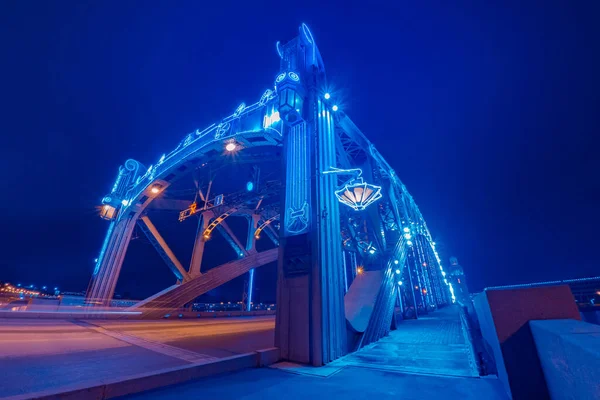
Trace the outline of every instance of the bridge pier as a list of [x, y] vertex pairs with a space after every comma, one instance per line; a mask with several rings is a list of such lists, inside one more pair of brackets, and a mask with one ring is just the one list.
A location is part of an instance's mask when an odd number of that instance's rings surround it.
[[278, 266], [277, 307], [275, 343], [280, 349], [282, 359], [319, 366], [339, 358], [347, 352], [344, 304], [344, 283], [338, 202], [335, 196], [337, 177], [322, 173], [336, 165], [335, 140], [333, 117], [323, 103], [317, 88], [325, 83], [324, 69], [315, 43], [308, 29], [303, 25], [299, 36], [283, 46], [281, 70], [276, 82], [280, 98], [279, 112], [284, 122], [284, 154], [286, 186], [280, 233], [280, 250]]

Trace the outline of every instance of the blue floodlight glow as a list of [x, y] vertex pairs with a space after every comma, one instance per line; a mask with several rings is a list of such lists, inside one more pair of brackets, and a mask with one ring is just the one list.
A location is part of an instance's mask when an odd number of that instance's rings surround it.
[[95, 258], [94, 261], [96, 264], [98, 262], [98, 258]]
[[399, 264], [399, 260], [395, 259], [394, 262], [395, 265], [398, 265]]
[[44, 286], [42, 288], [43, 290], [47, 290], [45, 289], [48, 287]]
[[327, 100], [331, 98], [331, 97], [330, 93], [325, 93], [324, 96], [325, 99]]
[[54, 289], [55, 291], [58, 290], [58, 287], [55, 287]]
[[250, 192], [251, 191], [254, 189], [254, 183], [252, 181], [248, 181], [246, 185], [246, 190]]
[[370, 254], [374, 254], [375, 253], [375, 249], [371, 248], [369, 251]]
[[405, 239], [410, 240], [412, 237], [410, 233], [405, 233], [404, 235]]
[[293, 72], [288, 72], [288, 76], [294, 81], [298, 82], [299, 80], [299, 75], [297, 73]]
[[129, 205], [129, 201], [125, 199], [123, 200], [121, 201], [123, 202], [121, 202], [123, 206], [127, 206]]
[[445, 275], [447, 274], [443, 271], [441, 271], [443, 277], [447, 276]]
[[400, 287], [401, 285], [402, 287], [403, 283], [402, 281], [398, 281], [397, 283]]
[[400, 269], [396, 269], [395, 273], [398, 274], [400, 274], [401, 270], [400, 272]]
[[338, 111], [338, 109], [339, 109], [337, 105], [333, 105], [332, 108], [332, 110], [335, 111], [333, 112]]
[[410, 230], [408, 227], [406, 227], [402, 229], [404, 230], [403, 231], [407, 233], [411, 231]]
[[412, 246], [413, 244], [413, 242], [409, 240], [406, 242], [408, 246]]

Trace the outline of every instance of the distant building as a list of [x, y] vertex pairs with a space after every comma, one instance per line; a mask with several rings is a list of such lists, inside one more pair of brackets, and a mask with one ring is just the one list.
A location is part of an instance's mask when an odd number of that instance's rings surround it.
[[456, 257], [450, 257], [450, 265], [447, 278], [452, 285], [453, 290], [455, 298], [458, 303], [465, 304], [469, 301], [470, 296], [463, 268], [460, 266]]

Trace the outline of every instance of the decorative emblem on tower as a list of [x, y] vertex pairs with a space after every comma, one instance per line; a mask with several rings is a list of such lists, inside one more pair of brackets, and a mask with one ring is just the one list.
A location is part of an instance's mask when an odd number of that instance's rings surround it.
[[357, 211], [361, 211], [367, 208], [368, 206], [382, 197], [381, 191], [381, 187], [372, 184], [366, 183], [362, 177], [362, 170], [357, 168], [345, 170], [332, 167], [327, 171], [323, 171], [324, 174], [328, 174], [332, 173], [337, 174], [341, 174], [354, 175], [354, 177], [344, 183], [341, 188], [333, 192], [340, 202], [352, 208]]

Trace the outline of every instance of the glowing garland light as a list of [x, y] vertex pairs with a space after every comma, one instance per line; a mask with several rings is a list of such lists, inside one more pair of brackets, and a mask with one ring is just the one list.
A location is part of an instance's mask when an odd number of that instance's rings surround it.
[[322, 172], [325, 174], [333, 173], [340, 174], [352, 174], [356, 176], [345, 183], [341, 189], [335, 191], [334, 193], [340, 202], [352, 208], [357, 211], [361, 211], [365, 209], [374, 202], [382, 198], [381, 187], [364, 182], [361, 169], [349, 169], [347, 170], [331, 167], [330, 170]]

